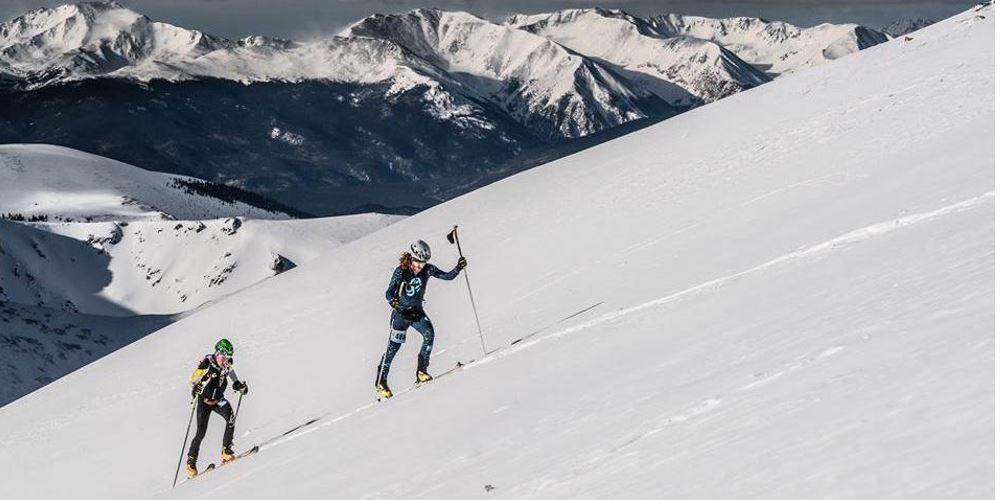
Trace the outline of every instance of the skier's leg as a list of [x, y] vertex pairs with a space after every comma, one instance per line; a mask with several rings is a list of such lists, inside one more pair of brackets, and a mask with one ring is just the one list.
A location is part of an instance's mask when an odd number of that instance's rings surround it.
[[385, 385], [391, 365], [393, 359], [405, 340], [406, 336], [406, 330], [410, 327], [410, 322], [401, 315], [394, 311], [390, 320], [390, 336], [386, 351], [382, 358], [378, 368], [377, 379], [377, 384]]
[[423, 336], [423, 342], [418, 357], [417, 372], [426, 372], [430, 361], [434, 340], [434, 331], [433, 326], [428, 317], [425, 316], [411, 326]]
[[227, 399], [221, 399], [212, 409], [226, 420], [226, 425], [223, 437], [222, 445], [224, 450], [229, 450], [232, 444], [235, 427], [235, 423], [233, 419], [233, 410]]
[[394, 341], [390, 339], [387, 346], [387, 349], [383, 356], [379, 366], [377, 383], [384, 383], [386, 382], [392, 361], [399, 349], [401, 348], [402, 344]]
[[198, 456], [201, 442], [203, 439], [207, 430], [208, 418], [211, 412], [211, 407], [199, 400], [197, 403], [196, 418], [196, 431], [191, 441], [189, 449], [188, 456], [192, 457], [196, 460]]

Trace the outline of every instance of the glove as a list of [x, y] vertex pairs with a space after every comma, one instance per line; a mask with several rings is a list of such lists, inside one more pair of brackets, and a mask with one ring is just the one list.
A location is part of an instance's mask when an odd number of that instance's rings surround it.
[[241, 393], [245, 395], [248, 393], [248, 384], [243, 381], [236, 381], [233, 385], [234, 390]]
[[397, 298], [392, 298], [389, 303], [392, 309], [397, 310], [399, 310], [399, 299]]
[[199, 382], [192, 385], [192, 398], [198, 398], [201, 394], [204, 388], [204, 387], [203, 383]]
[[464, 257], [460, 257], [458, 260], [456, 267], [459, 271], [460, 270], [464, 269], [467, 265], [467, 261]]

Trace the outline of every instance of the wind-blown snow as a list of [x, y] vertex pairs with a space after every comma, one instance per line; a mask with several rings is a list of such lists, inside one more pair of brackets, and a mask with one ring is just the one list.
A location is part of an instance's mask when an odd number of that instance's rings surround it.
[[[311, 263], [226, 299], [1, 409], [0, 467], [11, 472], [3, 488], [12, 497], [79, 498], [466, 498], [487, 494], [502, 498], [739, 497], [800, 498], [985, 497], [993, 493], [994, 81], [992, 55], [993, 5], [963, 13], [916, 34], [746, 92], [465, 195], [328, 253]], [[409, 392], [418, 338], [414, 333], [398, 357], [389, 381], [400, 394], [385, 403], [373, 403], [372, 379], [388, 333], [382, 290], [398, 252], [416, 236], [429, 240], [438, 265], [449, 268], [457, 254], [443, 239], [453, 223], [460, 224], [472, 283], [491, 355], [482, 360], [462, 281], [432, 284], [427, 308], [438, 330], [432, 373], [461, 361], [481, 360], [428, 386]], [[238, 371], [251, 383], [237, 422], [237, 446], [263, 444], [261, 453], [169, 490], [189, 411], [185, 380], [194, 362], [223, 334], [235, 340]], [[216, 417], [203, 446], [202, 465], [217, 455], [222, 423]]]

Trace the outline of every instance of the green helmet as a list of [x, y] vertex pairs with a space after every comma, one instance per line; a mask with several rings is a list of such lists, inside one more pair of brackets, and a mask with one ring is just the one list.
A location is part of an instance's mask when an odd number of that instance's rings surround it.
[[223, 338], [215, 344], [215, 348], [216, 352], [223, 354], [227, 356], [232, 356], [234, 351], [232, 343], [227, 339]]

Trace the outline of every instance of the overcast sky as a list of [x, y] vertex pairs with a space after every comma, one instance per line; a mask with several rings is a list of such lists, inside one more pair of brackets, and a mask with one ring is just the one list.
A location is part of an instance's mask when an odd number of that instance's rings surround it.
[[[332, 34], [349, 23], [373, 13], [403, 12], [414, 8], [435, 6], [451, 10], [465, 10], [492, 19], [516, 12], [533, 13], [569, 8], [594, 7], [620, 8], [640, 16], [671, 12], [716, 17], [741, 15], [788, 21], [800, 25], [813, 25], [822, 22], [856, 22], [877, 28], [895, 20], [921, 17], [938, 20], [966, 9], [976, 3], [970, 0], [946, 0], [924, 1], [900, 0], [839, 0], [829, 1], [807, 0], [594, 0], [393, 0], [118, 0], [123, 4], [156, 20], [232, 38], [255, 34], [301, 39]], [[7, 20], [34, 8], [71, 3], [66, 0], [0, 0], [0, 19]]]

